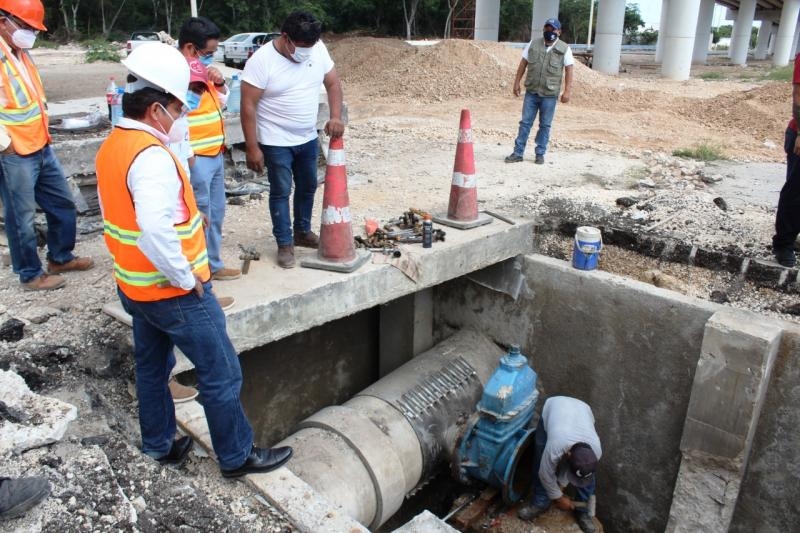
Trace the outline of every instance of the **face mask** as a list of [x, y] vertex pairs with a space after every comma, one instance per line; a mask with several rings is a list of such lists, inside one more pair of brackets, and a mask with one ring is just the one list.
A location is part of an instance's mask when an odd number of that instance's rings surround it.
[[167, 137], [167, 143], [176, 143], [184, 141], [186, 139], [188, 132], [188, 123], [184, 120], [180, 120], [181, 116], [177, 119], [172, 117], [172, 115], [159, 103], [159, 107], [173, 120], [168, 132], [164, 132], [163, 126], [159, 125]]
[[11, 34], [12, 43], [17, 47], [21, 49], [28, 49], [32, 48], [35, 42], [38, 32], [32, 30], [20, 28], [12, 19], [8, 18], [6, 19], [17, 29]]
[[214, 61], [213, 55], [208, 56], [204, 56], [200, 55], [198, 59], [199, 59], [200, 63], [207, 67], [208, 67], [212, 65]]
[[544, 31], [543, 34], [544, 40], [547, 42], [551, 42], [555, 41], [558, 37], [558, 36], [555, 32], [549, 31]]
[[194, 111], [199, 107], [200, 103], [201, 95], [191, 90], [187, 92], [187, 106], [190, 111]]
[[309, 60], [311, 56], [312, 52], [312, 48], [307, 48], [295, 47], [295, 52], [291, 56], [294, 61], [298, 63], [303, 63]]

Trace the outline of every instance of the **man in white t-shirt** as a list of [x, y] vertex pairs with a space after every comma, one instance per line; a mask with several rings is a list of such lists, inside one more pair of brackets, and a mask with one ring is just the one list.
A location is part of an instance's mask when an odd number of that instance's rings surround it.
[[[545, 20], [542, 37], [532, 39], [524, 50], [517, 70], [513, 88], [514, 97], [520, 95], [520, 85], [523, 75], [528, 70], [524, 84], [526, 89], [521, 119], [513, 153], [505, 158], [506, 163], [522, 162], [529, 134], [537, 113], [539, 114], [539, 128], [536, 135], [535, 164], [544, 164], [544, 157], [549, 139], [551, 125], [560, 92], [561, 102], [566, 103], [570, 100], [574, 60], [570, 47], [559, 39], [561, 32], [561, 24], [556, 18]], [[562, 83], [563, 75], [563, 93], [561, 93]]]
[[[274, 234], [278, 247], [277, 261], [280, 267], [289, 268], [295, 266], [294, 245], [317, 248], [320, 240], [311, 230], [311, 215], [317, 183], [318, 144], [316, 126], [320, 86], [326, 87], [331, 119], [325, 124], [325, 133], [332, 137], [340, 137], [345, 130], [341, 115], [343, 96], [340, 82], [327, 49], [320, 39], [321, 23], [309, 12], [295, 11], [282, 24], [280, 37], [261, 47], [247, 62], [243, 72], [241, 90], [241, 122], [246, 144], [247, 167], [260, 174], [266, 166], [270, 186], [269, 205]], [[289, 197], [294, 182], [293, 220], [290, 224]]]

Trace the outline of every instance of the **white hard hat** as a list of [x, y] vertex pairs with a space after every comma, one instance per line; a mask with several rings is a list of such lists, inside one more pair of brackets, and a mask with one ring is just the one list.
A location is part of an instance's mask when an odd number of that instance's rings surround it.
[[187, 104], [187, 94], [190, 76], [189, 66], [185, 58], [176, 48], [163, 43], [154, 42], [139, 44], [122, 63], [129, 71], [138, 78], [142, 79], [176, 97], [185, 105]]

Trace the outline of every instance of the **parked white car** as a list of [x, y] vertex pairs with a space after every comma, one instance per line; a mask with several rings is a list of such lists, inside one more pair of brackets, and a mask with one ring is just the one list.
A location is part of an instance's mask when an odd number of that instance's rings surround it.
[[259, 32], [249, 32], [235, 35], [224, 41], [223, 61], [226, 66], [232, 67], [237, 66], [241, 67], [252, 55], [259, 47], [280, 36], [280, 33], [274, 32], [269, 33]]

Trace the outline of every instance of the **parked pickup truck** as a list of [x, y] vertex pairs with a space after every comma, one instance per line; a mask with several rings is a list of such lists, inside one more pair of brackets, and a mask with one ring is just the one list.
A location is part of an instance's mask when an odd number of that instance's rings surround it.
[[171, 45], [175, 45], [176, 41], [164, 32], [146, 31], [138, 31], [132, 33], [130, 38], [126, 44], [126, 55], [130, 54], [134, 48], [146, 42], [162, 42]]

